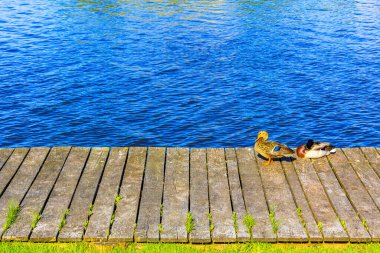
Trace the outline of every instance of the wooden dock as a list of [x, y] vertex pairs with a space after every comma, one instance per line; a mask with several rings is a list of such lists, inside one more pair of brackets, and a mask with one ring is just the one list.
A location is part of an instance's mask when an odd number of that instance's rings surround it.
[[[125, 147], [110, 148], [54, 147], [50, 148], [0, 148], [0, 237], [2, 241], [64, 242], [85, 241], [110, 242], [188, 242], [195, 243], [260, 241], [265, 242], [355, 242], [380, 241], [380, 148], [354, 148], [338, 149], [336, 154], [316, 160], [286, 158], [263, 167], [263, 160], [255, 155], [253, 148], [191, 148]], [[11, 203], [21, 206], [16, 219], [5, 229]], [[254, 224], [250, 232], [246, 222], [253, 218]]]

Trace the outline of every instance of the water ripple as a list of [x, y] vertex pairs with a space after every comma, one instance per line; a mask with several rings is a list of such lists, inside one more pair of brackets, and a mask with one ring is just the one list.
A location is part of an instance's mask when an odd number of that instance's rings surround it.
[[0, 146], [43, 146], [66, 145], [105, 146], [147, 145], [204, 147], [243, 146], [252, 145], [257, 132], [263, 129], [268, 130], [272, 138], [286, 143], [293, 147], [311, 138], [332, 142], [341, 147], [368, 146], [380, 146], [380, 34], [379, 3], [375, 0], [344, 1], [340, 0], [305, 1], [291, 4], [287, 1], [116, 1], [112, 0], [48, 1], [17, 1], [3, 0], [0, 9], [0, 96]]

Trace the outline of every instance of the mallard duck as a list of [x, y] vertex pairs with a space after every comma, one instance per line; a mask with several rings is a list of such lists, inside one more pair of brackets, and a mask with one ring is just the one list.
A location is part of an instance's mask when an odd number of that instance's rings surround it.
[[268, 165], [272, 162], [273, 157], [274, 158], [280, 158], [286, 155], [292, 154], [295, 152], [294, 151], [284, 144], [274, 141], [267, 141], [267, 140], [269, 136], [267, 132], [265, 131], [260, 131], [255, 142], [254, 150], [258, 153], [264, 157], [268, 159], [269, 160], [263, 164]]
[[334, 153], [336, 152], [335, 147], [330, 144], [331, 143], [323, 142], [314, 142], [314, 141], [310, 139], [306, 144], [300, 145], [297, 149], [297, 156], [301, 158], [321, 158], [321, 157], [329, 155], [330, 153]]

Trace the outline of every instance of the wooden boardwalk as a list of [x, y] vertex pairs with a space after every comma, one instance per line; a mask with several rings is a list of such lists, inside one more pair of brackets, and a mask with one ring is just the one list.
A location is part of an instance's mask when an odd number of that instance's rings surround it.
[[[338, 149], [336, 154], [316, 160], [285, 158], [268, 166], [263, 166], [263, 161], [255, 155], [253, 148], [192, 148], [123, 147], [113, 148], [55, 147], [51, 148], [0, 148], [0, 237], [2, 241], [67, 242], [81, 241], [114, 242], [188, 242], [195, 243], [260, 241], [265, 242], [357, 242], [380, 241], [380, 148], [356, 148]], [[11, 203], [21, 206], [16, 218], [10, 226], [6, 226]], [[254, 224], [250, 232], [246, 224], [250, 217]], [[189, 231], [190, 224], [194, 228]]]

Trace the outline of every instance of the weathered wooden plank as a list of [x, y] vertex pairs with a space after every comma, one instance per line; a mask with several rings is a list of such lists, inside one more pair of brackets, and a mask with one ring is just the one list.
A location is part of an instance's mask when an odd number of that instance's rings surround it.
[[372, 241], [380, 241], [380, 213], [377, 207], [373, 201], [371, 197], [363, 185], [341, 149], [337, 149], [337, 153], [332, 156], [329, 156], [328, 159], [332, 165], [333, 170], [337, 178], [347, 194], [347, 196], [354, 207], [359, 214], [362, 221], [366, 221], [370, 233], [372, 237]]
[[258, 163], [265, 194], [269, 207], [274, 211], [275, 219], [278, 221], [279, 225], [277, 236], [279, 242], [308, 242], [308, 237], [301, 222], [301, 220], [297, 213], [297, 208], [287, 182], [280, 162], [274, 161], [270, 165], [266, 166], [261, 163]]
[[2, 238], [4, 240], [27, 241], [30, 233], [32, 229], [31, 226], [36, 215], [38, 215], [42, 210], [61, 170], [64, 164], [70, 150], [70, 147], [53, 147], [51, 150], [41, 169], [21, 204], [21, 208], [18, 217], [13, 225], [5, 233]]
[[212, 237], [213, 242], [236, 242], [236, 235], [234, 229], [234, 224], [232, 218], [232, 209], [228, 183], [224, 149], [208, 148], [207, 153], [208, 180], [209, 186], [210, 208], [210, 212], [212, 216], [212, 224], [214, 227]]
[[115, 220], [112, 226], [111, 234], [109, 237], [108, 241], [117, 242], [132, 242], [134, 238], [134, 231], [137, 218], [140, 197], [146, 159], [147, 148], [143, 147], [130, 147], [125, 172], [120, 191], [121, 199], [116, 210]]
[[250, 241], [250, 236], [246, 229], [244, 223], [244, 219], [246, 212], [244, 200], [242, 192], [239, 174], [237, 160], [235, 150], [236, 149], [230, 148], [225, 149], [226, 154], [227, 172], [229, 184], [233, 210], [236, 216], [235, 233], [236, 233], [237, 241], [241, 242]]
[[23, 198], [27, 192], [43, 163], [49, 151], [49, 148], [31, 148], [27, 156], [19, 169], [13, 179], [11, 183], [4, 192], [0, 199], [0, 236], [3, 231], [3, 227], [6, 221], [7, 206], [10, 201], [14, 201], [15, 203], [20, 204]]
[[191, 243], [210, 243], [211, 241], [209, 219], [208, 221], [209, 206], [208, 185], [207, 174], [206, 149], [193, 148], [190, 152], [190, 211], [192, 215], [193, 219], [194, 229], [190, 234], [189, 239]]
[[324, 187], [327, 194], [338, 215], [340, 220], [345, 223], [347, 233], [348, 233], [351, 242], [359, 242], [370, 241], [371, 237], [365, 229], [341, 186], [335, 176], [327, 160], [328, 159], [324, 157], [319, 159], [315, 159], [312, 161], [316, 172], [321, 182]]
[[168, 148], [166, 161], [164, 186], [163, 201], [162, 227], [161, 240], [163, 242], [187, 242], [188, 240], [185, 224], [189, 207], [189, 149], [185, 148]]
[[299, 180], [296, 172], [292, 163], [292, 158], [285, 157], [281, 159], [282, 166], [289, 186], [291, 190], [296, 204], [298, 209], [299, 215], [302, 216], [304, 223], [310, 242], [323, 242], [323, 237], [319, 230], [312, 211], [307, 200]]
[[143, 186], [139, 212], [135, 236], [135, 241], [140, 242], [159, 242], [159, 229], [161, 208], [161, 204], [163, 188], [165, 153], [165, 148], [149, 147], [148, 153]]
[[236, 151], [242, 187], [247, 213], [254, 217], [256, 221], [256, 225], [252, 228], [252, 236], [254, 241], [272, 242], [276, 242], [276, 236], [273, 231], [269, 217], [269, 213], [268, 208], [263, 190], [262, 183], [260, 177], [256, 160], [255, 160], [253, 148], [237, 148]]
[[342, 241], [348, 241], [348, 237], [339, 220], [333, 208], [330, 203], [329, 199], [325, 192], [323, 187], [319, 180], [319, 179], [310, 160], [311, 159], [298, 159], [293, 162], [294, 166], [297, 173], [302, 186], [304, 192], [307, 197], [310, 206], [313, 212], [318, 223], [322, 225], [322, 230], [324, 241], [328, 242], [329, 241], [333, 242]]
[[364, 147], [361, 149], [364, 154], [366, 158], [372, 166], [372, 167], [375, 171], [380, 178], [380, 153], [378, 152], [377, 152], [376, 148], [372, 148]]
[[359, 148], [345, 148], [343, 150], [346, 156], [362, 182], [371, 196], [378, 208], [380, 208], [380, 179], [367, 160]]
[[11, 155], [14, 149], [12, 148], [0, 148], [0, 172], [3, 166]]
[[58, 235], [58, 241], [65, 242], [70, 242], [81, 241], [84, 233], [84, 225], [88, 218], [88, 213], [90, 209], [90, 206], [95, 198], [95, 196], [108, 155], [110, 149], [105, 147], [103, 148], [92, 148], [87, 162], [71, 203], [69, 214], [66, 219], [66, 223]]
[[24, 148], [16, 148], [3, 167], [0, 171], [0, 196], [1, 196], [20, 166], [21, 165], [29, 150], [30, 149]]
[[90, 148], [77, 147], [73, 147], [70, 152], [57, 181], [51, 193], [44, 209], [42, 213], [40, 221], [37, 224], [30, 237], [30, 241], [37, 242], [55, 242], [57, 235], [60, 230], [60, 223], [64, 217], [66, 217], [65, 213], [69, 208], [70, 203], [76, 187], [90, 151]]
[[114, 210], [115, 198], [117, 197], [120, 183], [125, 164], [127, 158], [128, 148], [124, 147], [111, 148], [111, 150], [104, 171], [104, 172], [94, 204], [92, 213], [93, 213], [89, 220], [88, 227], [83, 238], [86, 241], [104, 242], [108, 238], [111, 220]]

